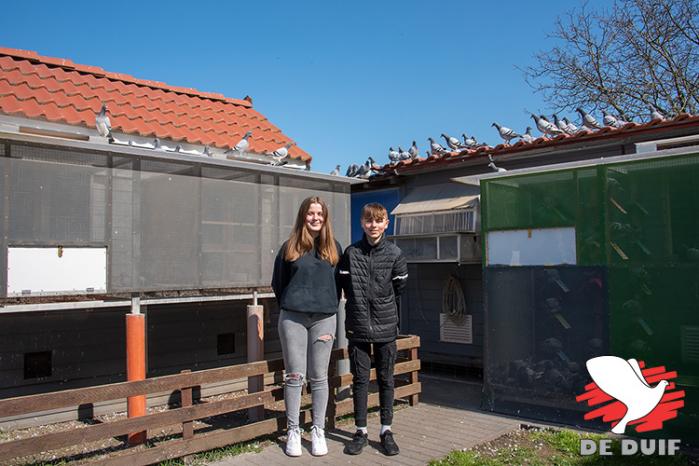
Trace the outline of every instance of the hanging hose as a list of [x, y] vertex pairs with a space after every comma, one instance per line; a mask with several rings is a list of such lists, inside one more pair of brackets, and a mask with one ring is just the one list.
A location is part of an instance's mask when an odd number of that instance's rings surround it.
[[442, 310], [441, 312], [450, 316], [462, 316], [466, 314], [466, 306], [464, 294], [459, 280], [455, 276], [450, 275], [445, 284], [442, 291]]

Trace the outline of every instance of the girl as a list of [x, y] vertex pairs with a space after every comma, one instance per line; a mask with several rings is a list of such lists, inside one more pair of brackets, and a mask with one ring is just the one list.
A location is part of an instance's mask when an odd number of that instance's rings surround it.
[[325, 418], [328, 396], [327, 374], [336, 328], [336, 318], [340, 289], [337, 285], [336, 266], [342, 253], [341, 245], [334, 239], [327, 204], [318, 197], [309, 197], [302, 202], [290, 237], [281, 247], [275, 261], [272, 286], [281, 310], [278, 327], [286, 370], [284, 392], [288, 429], [286, 454], [290, 456], [301, 456], [301, 445], [299, 418], [302, 388], [306, 375], [311, 384], [313, 424], [311, 431], [313, 456], [327, 455], [327, 446], [324, 435]]

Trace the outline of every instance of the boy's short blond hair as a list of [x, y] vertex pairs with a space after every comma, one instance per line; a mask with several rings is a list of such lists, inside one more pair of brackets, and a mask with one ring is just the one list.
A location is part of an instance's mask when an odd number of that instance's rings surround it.
[[361, 214], [361, 220], [374, 220], [380, 222], [388, 219], [388, 213], [386, 208], [382, 204], [376, 203], [371, 203], [364, 205]]

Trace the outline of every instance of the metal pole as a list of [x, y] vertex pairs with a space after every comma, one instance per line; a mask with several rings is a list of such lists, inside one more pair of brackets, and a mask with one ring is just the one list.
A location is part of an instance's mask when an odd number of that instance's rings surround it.
[[[145, 315], [141, 314], [140, 303], [140, 297], [137, 295], [133, 295], [131, 301], [131, 312], [126, 315], [126, 351], [127, 381], [145, 380], [146, 372], [145, 331]], [[127, 408], [128, 418], [143, 416], [146, 414], [146, 399], [145, 395], [132, 396], [127, 398]], [[141, 431], [128, 434], [127, 439], [129, 445], [135, 445], [145, 443], [147, 431]]]
[[[247, 306], [247, 358], [248, 362], [254, 362], [264, 360], [264, 313], [263, 306], [257, 304], [257, 293], [253, 291], [253, 304]], [[264, 375], [252, 376], [248, 378], [248, 393], [260, 392], [264, 390]], [[264, 406], [256, 406], [248, 409], [248, 416], [251, 421], [258, 421], [264, 419]]]

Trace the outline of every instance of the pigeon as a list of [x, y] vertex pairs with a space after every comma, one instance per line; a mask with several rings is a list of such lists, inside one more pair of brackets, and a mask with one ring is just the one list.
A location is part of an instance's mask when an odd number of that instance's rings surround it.
[[340, 172], [341, 165], [337, 165], [335, 169], [330, 172], [330, 175], [333, 176], [339, 176]]
[[463, 134], [462, 132], [463, 142], [464, 140], [464, 146], [469, 148], [473, 147], [477, 145], [477, 141], [475, 137], [473, 136], [467, 137], [464, 132]]
[[364, 178], [368, 178], [371, 174], [372, 168], [374, 164], [374, 161], [372, 157], [368, 157], [367, 162], [366, 160], [365, 164], [360, 166], [356, 176]]
[[111, 123], [109, 118], [106, 113], [107, 111], [107, 106], [104, 102], [99, 113], [96, 117], [96, 127], [99, 134], [103, 137], [113, 140], [111, 129]]
[[163, 150], [162, 147], [161, 143], [159, 139], [160, 138], [155, 138], [153, 142], [153, 149], [156, 150]]
[[561, 119], [565, 124], [567, 128], [567, 133], [572, 135], [578, 133], [580, 129], [576, 126], [565, 117]]
[[554, 123], [558, 129], [559, 128], [562, 131], [567, 134], [570, 134], [568, 128], [567, 124], [562, 120], [558, 118], [557, 114], [553, 114]]
[[614, 127], [618, 127], [618, 122], [617, 118], [603, 110], [602, 112], [603, 114], [603, 123], [605, 126]]
[[213, 157], [213, 155], [209, 146], [205, 146], [203, 151], [203, 155], [210, 157]]
[[353, 163], [348, 166], [345, 176], [348, 177], [352, 177], [356, 176], [358, 171], [359, 171], [359, 167], [358, 165]]
[[557, 127], [552, 123], [546, 120], [546, 118], [542, 116], [538, 116], [534, 114], [531, 114], [531, 118], [535, 121], [537, 128], [545, 135], [553, 135], [562, 134], [563, 132]]
[[651, 412], [660, 402], [669, 383], [665, 380], [661, 380], [655, 387], [650, 387], [644, 377], [638, 363], [635, 359], [625, 360], [615, 356], [600, 356], [588, 360], [586, 364], [588, 372], [599, 389], [609, 396], [617, 400], [626, 406], [627, 410], [621, 420], [611, 429], [613, 433], [623, 434], [629, 422], [643, 418]]
[[177, 144], [174, 150], [174, 152], [180, 152], [182, 151], [182, 147], [181, 144]]
[[296, 143], [290, 142], [286, 144], [286, 145], [275, 150], [272, 154], [275, 159], [283, 159], [287, 157], [290, 146], [291, 147]]
[[226, 151], [227, 154], [236, 151], [234, 152], [244, 153], [249, 147], [249, 143], [248, 138], [252, 135], [252, 131], [247, 131], [243, 137], [233, 148]]
[[431, 137], [427, 139], [430, 143], [430, 147], [431, 151], [432, 154], [445, 152], [445, 150], [441, 145], [437, 143]]
[[443, 133], [442, 132], [441, 137], [444, 138], [447, 145], [450, 149], [455, 150], [459, 149], [460, 147], [459, 140]]
[[529, 125], [523, 135], [522, 133], [521, 139], [523, 142], [530, 143], [534, 142], [535, 140], [531, 133], [532, 129]]
[[505, 142], [508, 146], [513, 138], [521, 138], [522, 136], [511, 129], [500, 125], [496, 122], [495, 122], [490, 125], [496, 127], [498, 131], [500, 136]]
[[596, 119], [581, 108], [577, 107], [576, 110], [581, 116], [584, 127], [591, 130], [600, 129], [603, 127], [596, 121]]
[[492, 157], [489, 153], [488, 156], [490, 162], [488, 165], [493, 171], [498, 172], [505, 172], [508, 170], [496, 166]]
[[409, 152], [407, 151], [403, 151], [403, 150], [399, 145], [399, 151], [398, 149], [400, 160], [409, 160], [412, 158]]
[[398, 163], [401, 160], [400, 153], [391, 147], [389, 149], [388, 157], [392, 164]]
[[664, 115], [658, 111], [659, 110], [652, 105], [650, 107], [650, 116], [652, 121], [658, 120], [663, 121], [666, 119]]
[[419, 154], [419, 151], [416, 144], [416, 141], [414, 141], [413, 140], [412, 145], [408, 151], [410, 155], [411, 159], [415, 159]]

